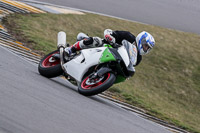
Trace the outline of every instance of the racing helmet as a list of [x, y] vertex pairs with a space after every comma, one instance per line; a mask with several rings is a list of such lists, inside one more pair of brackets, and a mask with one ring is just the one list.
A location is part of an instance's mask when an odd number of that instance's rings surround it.
[[145, 31], [144, 31], [140, 33], [139, 33], [136, 38], [137, 48], [139, 52], [140, 55], [144, 55], [148, 53], [150, 52], [148, 51], [152, 51], [151, 50], [155, 45], [155, 41], [152, 35]]

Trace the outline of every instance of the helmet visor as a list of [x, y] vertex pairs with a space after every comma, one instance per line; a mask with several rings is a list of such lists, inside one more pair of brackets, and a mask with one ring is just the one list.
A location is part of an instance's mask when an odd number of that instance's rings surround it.
[[141, 44], [144, 51], [146, 54], [146, 52], [151, 50], [152, 49], [147, 42], [145, 38], [144, 37], [141, 41]]

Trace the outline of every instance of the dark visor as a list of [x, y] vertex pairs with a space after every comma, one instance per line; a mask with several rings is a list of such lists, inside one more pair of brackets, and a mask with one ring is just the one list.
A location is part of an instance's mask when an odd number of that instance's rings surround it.
[[143, 48], [144, 52], [146, 52], [152, 48], [148, 45], [148, 44], [145, 38], [144, 37], [141, 41], [141, 44]]

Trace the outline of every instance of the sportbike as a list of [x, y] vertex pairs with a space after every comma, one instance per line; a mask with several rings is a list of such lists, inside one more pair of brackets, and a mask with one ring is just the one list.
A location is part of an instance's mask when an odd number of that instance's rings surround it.
[[77, 53], [69, 57], [65, 56], [64, 49], [67, 47], [66, 42], [66, 32], [59, 32], [58, 34], [57, 45], [58, 49], [48, 54], [44, 57], [41, 60], [38, 67], [39, 73], [43, 76], [50, 78], [56, 77], [61, 75], [65, 76], [67, 80], [78, 87], [78, 92], [86, 96], [96, 95], [110, 88], [113, 84], [125, 81], [129, 77], [133, 75], [135, 70], [132, 64], [131, 59], [133, 49], [132, 44], [125, 40], [122, 41], [122, 45], [115, 46], [107, 44], [106, 43], [101, 47], [92, 48], [88, 49], [84, 49]]

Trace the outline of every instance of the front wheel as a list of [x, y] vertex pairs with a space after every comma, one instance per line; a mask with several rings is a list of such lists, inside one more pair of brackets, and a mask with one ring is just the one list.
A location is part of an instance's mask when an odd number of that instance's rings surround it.
[[53, 54], [57, 54], [60, 52], [57, 50], [55, 51], [54, 51], [50, 53], [43, 58], [41, 60], [38, 66], [38, 70], [41, 75], [47, 77], [47, 78], [51, 78], [56, 77], [64, 73], [63, 72], [63, 71], [61, 67], [60, 60], [61, 59], [57, 59], [51, 56], [55, 55]]
[[107, 73], [106, 73], [101, 77], [92, 78], [93, 76], [94, 75], [90, 75], [83, 79], [81, 83], [79, 85], [78, 89], [79, 93], [84, 95], [87, 96], [95, 95], [102, 92], [106, 90], [114, 84], [116, 78], [114, 74], [109, 72]]

